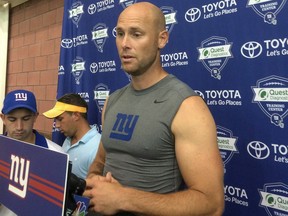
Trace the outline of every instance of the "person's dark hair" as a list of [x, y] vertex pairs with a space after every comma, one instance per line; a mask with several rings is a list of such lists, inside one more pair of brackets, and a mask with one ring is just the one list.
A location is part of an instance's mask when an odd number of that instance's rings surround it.
[[80, 113], [83, 117], [83, 118], [87, 119], [88, 107], [88, 105], [86, 101], [82, 98], [81, 97], [79, 94], [73, 93], [70, 93], [66, 94], [59, 98], [57, 101], [62, 102], [68, 104], [74, 105], [82, 107], [85, 107], [87, 111], [86, 113]]

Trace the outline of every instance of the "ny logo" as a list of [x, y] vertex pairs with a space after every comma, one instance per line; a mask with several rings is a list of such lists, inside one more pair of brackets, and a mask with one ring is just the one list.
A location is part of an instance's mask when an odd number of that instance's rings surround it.
[[119, 139], [119, 140], [128, 141], [131, 139], [133, 132], [139, 117], [138, 115], [130, 115], [119, 113], [118, 112], [116, 121], [112, 129], [112, 131], [110, 135], [110, 138]]
[[18, 187], [9, 184], [8, 188], [9, 190], [22, 198], [25, 198], [26, 196], [28, 181], [29, 172], [30, 162], [29, 160], [26, 160], [26, 166], [25, 164], [25, 159], [21, 158], [20, 160], [19, 157], [14, 155], [11, 155], [11, 164], [10, 179], [12, 182], [13, 180], [15, 184], [18, 184]]
[[27, 101], [27, 93], [15, 93], [15, 100], [18, 101]]

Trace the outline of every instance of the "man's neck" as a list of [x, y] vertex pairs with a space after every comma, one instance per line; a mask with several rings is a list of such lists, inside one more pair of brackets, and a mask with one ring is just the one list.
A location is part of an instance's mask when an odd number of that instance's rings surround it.
[[27, 138], [28, 139], [23, 141], [30, 143], [31, 144], [35, 144], [36, 140], [36, 136], [35, 133], [31, 132], [33, 133]]
[[78, 129], [73, 137], [71, 137], [71, 145], [72, 145], [80, 141], [83, 136], [91, 129], [90, 125], [85, 123], [86, 124], [80, 124], [78, 125]]
[[160, 81], [161, 80], [169, 74], [166, 71], [162, 70], [158, 71], [150, 71], [139, 76], [132, 76], [132, 84], [134, 89], [137, 90], [141, 90], [146, 89], [154, 85]]

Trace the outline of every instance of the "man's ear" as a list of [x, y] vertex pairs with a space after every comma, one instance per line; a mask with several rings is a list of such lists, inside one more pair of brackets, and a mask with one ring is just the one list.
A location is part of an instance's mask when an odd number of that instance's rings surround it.
[[39, 113], [39, 112], [38, 112], [34, 113], [34, 115], [35, 119], [34, 117], [34, 122], [35, 124], [37, 117], [38, 119]]
[[73, 112], [72, 115], [74, 120], [79, 120], [81, 115], [79, 112]]
[[159, 35], [158, 48], [160, 49], [164, 48], [167, 43], [168, 43], [169, 35], [168, 31], [166, 30], [164, 30], [160, 32]]
[[0, 117], [2, 120], [4, 124], [4, 121], [5, 115], [1, 113], [0, 114]]

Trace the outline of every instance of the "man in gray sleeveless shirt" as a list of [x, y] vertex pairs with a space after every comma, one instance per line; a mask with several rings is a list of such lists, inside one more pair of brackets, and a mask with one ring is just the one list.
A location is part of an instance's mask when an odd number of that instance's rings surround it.
[[[160, 9], [151, 3], [142, 2], [133, 4], [124, 10], [119, 16], [116, 29], [117, 34], [116, 43], [123, 70], [132, 76], [131, 83], [110, 95], [105, 104], [102, 117], [103, 127], [102, 138], [96, 157], [89, 170], [87, 178], [87, 188], [83, 195], [90, 198], [90, 210], [105, 215], [163, 215], [167, 216], [200, 215], [218, 216], [222, 214], [224, 207], [223, 172], [223, 166], [217, 143], [216, 128], [213, 118], [205, 102], [187, 85], [162, 69], [160, 58], [160, 51], [166, 44], [168, 40], [168, 33], [165, 27], [165, 18]], [[185, 182], [185, 188], [181, 190], [181, 182]]]

